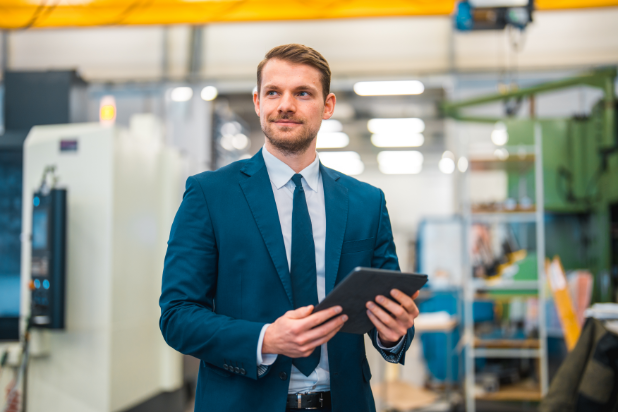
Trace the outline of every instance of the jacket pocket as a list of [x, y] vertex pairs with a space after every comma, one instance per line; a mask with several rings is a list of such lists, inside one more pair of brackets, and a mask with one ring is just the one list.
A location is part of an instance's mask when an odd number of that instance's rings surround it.
[[368, 383], [372, 377], [370, 369], [368, 362], [366, 358], [364, 358], [362, 362], [362, 369], [364, 381]]
[[372, 237], [367, 239], [350, 241], [344, 242], [342, 246], [342, 254], [351, 253], [355, 253], [364, 251], [373, 250], [375, 241], [375, 238]]
[[204, 364], [209, 373], [212, 372], [219, 375], [223, 377], [229, 377], [233, 374], [221, 368], [212, 365], [206, 362], [204, 362]]

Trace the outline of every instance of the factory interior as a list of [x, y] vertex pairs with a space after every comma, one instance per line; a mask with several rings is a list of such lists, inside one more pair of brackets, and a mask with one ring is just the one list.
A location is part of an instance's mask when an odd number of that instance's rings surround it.
[[[618, 411], [618, 23], [618, 0], [390, 0], [383, 2], [350, 1], [166, 0], [0, 0], [0, 412], [193, 412], [201, 359], [173, 350], [164, 339], [159, 326], [162, 277], [169, 233], [189, 177], [253, 157], [264, 145], [265, 137], [254, 108], [257, 65], [272, 47], [293, 43], [309, 46], [323, 55], [333, 71], [330, 89], [337, 99], [333, 117], [323, 121], [317, 136], [317, 153], [325, 166], [383, 190], [401, 271], [429, 276], [416, 301], [420, 312], [404, 365], [386, 362], [364, 336], [376, 412], [441, 411]], [[355, 412], [339, 405], [333, 412]]]

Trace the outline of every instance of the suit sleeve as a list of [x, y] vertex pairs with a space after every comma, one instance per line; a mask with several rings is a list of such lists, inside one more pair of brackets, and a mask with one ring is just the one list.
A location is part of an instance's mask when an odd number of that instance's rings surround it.
[[215, 312], [215, 302], [218, 269], [218, 250], [215, 235], [206, 200], [200, 184], [194, 177], [190, 177], [187, 181], [185, 194], [172, 226], [165, 258], [162, 285], [162, 291], [159, 303], [161, 308], [160, 326], [164, 339], [171, 347], [184, 354], [191, 355], [215, 367], [223, 368], [227, 365], [233, 367], [231, 371], [257, 380], [256, 348], [261, 330], [265, 324], [230, 318]]
[[[390, 220], [383, 191], [380, 189], [380, 199], [379, 222], [372, 262], [372, 267], [376, 268], [400, 271]], [[387, 362], [405, 364], [405, 354], [409, 347], [414, 336], [414, 326], [411, 327], [404, 338], [404, 344], [399, 350], [394, 352], [386, 351], [379, 347], [377, 340], [377, 331], [374, 327], [368, 334], [374, 346]]]

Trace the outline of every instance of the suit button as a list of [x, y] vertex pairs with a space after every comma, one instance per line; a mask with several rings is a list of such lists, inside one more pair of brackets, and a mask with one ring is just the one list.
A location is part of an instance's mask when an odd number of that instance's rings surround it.
[[234, 373], [240, 373], [240, 368], [239, 367], [235, 367], [234, 371], [236, 372]]
[[241, 368], [240, 371], [241, 375], [246, 375], [246, 372], [244, 368]]
[[229, 370], [227, 369], [229, 368], [227, 364], [224, 364], [223, 367], [225, 370]]
[[287, 374], [285, 372], [281, 372], [279, 376], [281, 380], [286, 380], [287, 378]]

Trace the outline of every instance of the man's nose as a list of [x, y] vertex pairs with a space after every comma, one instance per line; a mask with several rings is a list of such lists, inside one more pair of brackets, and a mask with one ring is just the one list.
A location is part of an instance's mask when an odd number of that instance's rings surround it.
[[294, 96], [290, 93], [283, 93], [283, 94], [279, 102], [279, 112], [295, 112], [296, 108]]

